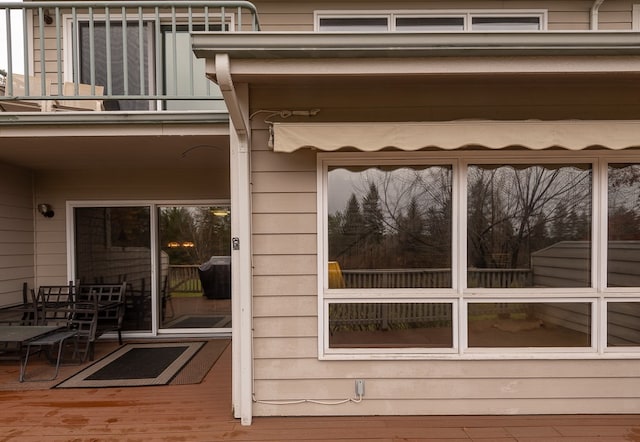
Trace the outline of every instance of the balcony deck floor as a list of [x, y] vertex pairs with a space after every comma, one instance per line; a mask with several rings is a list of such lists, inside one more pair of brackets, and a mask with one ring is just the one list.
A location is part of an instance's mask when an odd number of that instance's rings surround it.
[[201, 384], [97, 389], [47, 389], [49, 385], [38, 386], [17, 384], [13, 389], [5, 389], [17, 379], [17, 363], [0, 362], [0, 384], [6, 384], [1, 392], [0, 441], [208, 441], [234, 440], [241, 441], [417, 441], [423, 440], [462, 441], [640, 441], [640, 415], [554, 416], [418, 416], [394, 417], [255, 417], [251, 426], [243, 426], [231, 414], [231, 351], [229, 346]]

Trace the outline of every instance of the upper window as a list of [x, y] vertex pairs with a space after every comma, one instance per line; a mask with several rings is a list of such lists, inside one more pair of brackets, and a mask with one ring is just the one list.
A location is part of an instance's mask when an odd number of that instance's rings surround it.
[[315, 29], [322, 32], [383, 32], [387, 31], [408, 32], [436, 32], [495, 31], [540, 31], [546, 29], [546, 11], [534, 10], [536, 11], [414, 11], [410, 12], [334, 11], [316, 11]]

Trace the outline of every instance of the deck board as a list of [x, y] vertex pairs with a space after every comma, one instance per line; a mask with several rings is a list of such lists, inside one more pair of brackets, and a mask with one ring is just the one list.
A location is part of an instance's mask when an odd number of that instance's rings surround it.
[[[640, 415], [554, 416], [435, 416], [361, 417], [353, 416], [331, 417], [255, 417], [251, 426], [243, 426], [231, 414], [231, 348], [229, 347], [200, 384], [96, 389], [18, 389], [0, 391], [0, 441], [34, 442], [49, 441], [182, 441], [189, 442], [234, 440], [239, 441], [373, 441], [377, 442], [414, 441], [542, 441], [640, 441]], [[0, 383], [11, 383], [17, 374], [11, 363], [2, 362], [0, 366]]]

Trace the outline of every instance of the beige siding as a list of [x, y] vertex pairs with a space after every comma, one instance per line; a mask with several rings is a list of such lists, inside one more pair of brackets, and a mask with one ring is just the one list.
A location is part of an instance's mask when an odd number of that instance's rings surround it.
[[[313, 13], [317, 10], [359, 10], [363, 11], [384, 10], [474, 10], [482, 9], [499, 10], [548, 10], [548, 30], [588, 30], [590, 26], [590, 9], [594, 2], [590, 0], [540, 1], [524, 1], [520, 0], [502, 1], [404, 1], [389, 2], [381, 0], [373, 1], [354, 0], [347, 2], [332, 1], [298, 2], [290, 2], [263, 0], [253, 2], [258, 7], [262, 29], [268, 31], [313, 31]], [[620, 0], [618, 1], [606, 1], [601, 7], [599, 13], [599, 30], [631, 30], [631, 14], [633, 1]]]
[[[318, 360], [318, 312], [316, 164], [315, 152], [305, 149], [289, 154], [275, 154], [268, 149], [264, 122], [256, 116], [253, 120], [252, 169], [254, 296], [254, 369], [255, 415], [412, 414], [488, 414], [591, 413], [640, 412], [637, 360], [406, 360], [398, 361]], [[637, 118], [640, 111], [633, 97], [640, 91], [631, 81], [616, 85], [573, 78], [520, 79], [509, 76], [492, 79], [415, 79], [395, 84], [366, 81], [348, 81], [308, 86], [298, 84], [254, 86], [251, 91], [251, 113], [263, 109], [322, 109], [314, 121], [410, 121], [467, 118]], [[259, 402], [316, 400], [334, 402], [354, 396], [354, 379], [365, 379], [365, 399], [361, 404], [321, 405], [310, 402], [282, 405]]]
[[174, 170], [135, 170], [135, 174], [131, 170], [85, 171], [73, 170], [37, 172], [36, 177], [36, 201], [51, 204], [55, 212], [54, 218], [36, 217], [37, 258], [36, 269], [39, 284], [65, 284], [67, 277], [67, 262], [66, 207], [67, 201], [139, 201], [143, 203], [153, 200], [181, 201], [188, 200], [225, 199], [229, 197], [229, 179], [227, 171], [215, 171], [206, 169], [188, 171], [178, 169]]
[[0, 164], [0, 306], [9, 305], [22, 302], [22, 283], [27, 282], [29, 287], [33, 287], [34, 279], [34, 218], [32, 185], [32, 176], [29, 171], [9, 165]]

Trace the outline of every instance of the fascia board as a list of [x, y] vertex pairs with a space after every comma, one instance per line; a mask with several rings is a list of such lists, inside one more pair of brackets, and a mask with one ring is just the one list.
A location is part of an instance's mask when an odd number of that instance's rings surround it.
[[[561, 57], [557, 56], [543, 57], [439, 57], [421, 58], [324, 59], [290, 59], [266, 60], [244, 59], [234, 60], [231, 64], [231, 73], [236, 81], [258, 82], [260, 78], [312, 78], [382, 77], [436, 75], [519, 74], [608, 74], [613, 73], [634, 75], [640, 73], [640, 55], [634, 56], [581, 56]], [[207, 63], [207, 71], [214, 79], [216, 71], [215, 63]]]
[[640, 55], [640, 32], [600, 32], [553, 32], [481, 33], [475, 32], [459, 33], [340, 33], [294, 32], [274, 32], [192, 33], [192, 49], [199, 58], [211, 58], [217, 53], [227, 53], [231, 59], [241, 59], [338, 58], [391, 58], [462, 56], [487, 56], [612, 55]]

